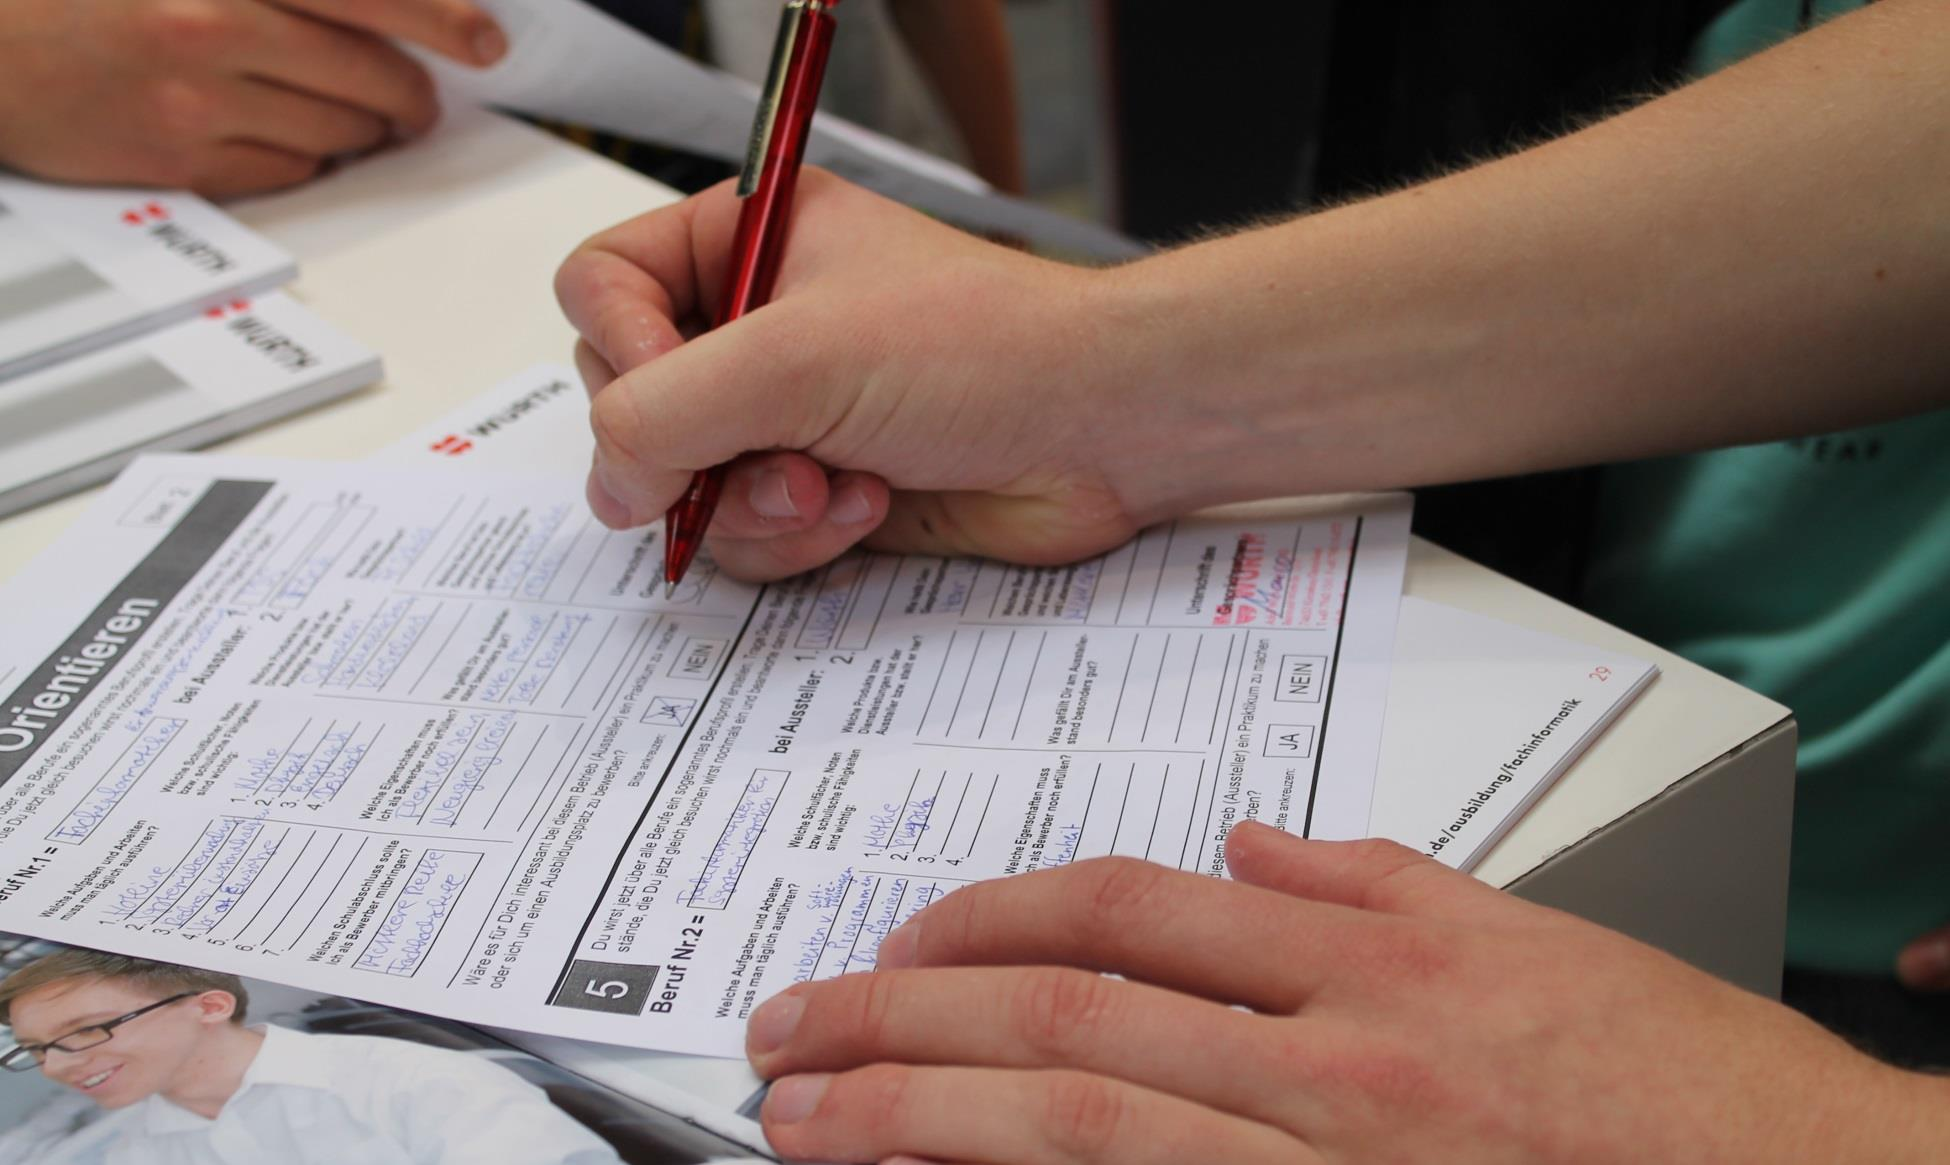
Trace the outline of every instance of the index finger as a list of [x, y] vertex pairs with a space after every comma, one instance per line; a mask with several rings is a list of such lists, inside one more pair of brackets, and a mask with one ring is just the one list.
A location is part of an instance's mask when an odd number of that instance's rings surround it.
[[280, 85], [386, 118], [403, 134], [420, 134], [431, 127], [440, 111], [433, 81], [422, 65], [391, 42], [343, 26], [280, 10], [267, 26], [265, 52], [246, 64], [250, 72]]
[[[659, 279], [610, 250], [586, 247], [572, 254], [559, 268], [555, 280], [556, 297], [565, 317], [600, 364], [577, 361], [592, 395], [601, 391], [609, 380], [677, 348], [683, 341], [672, 297]], [[604, 379], [599, 383], [590, 378], [592, 372]]]
[[570, 323], [619, 375], [673, 348], [681, 341], [680, 324], [703, 313], [719, 281], [699, 256], [711, 256], [710, 264], [722, 264], [728, 254], [738, 206], [729, 181], [672, 205], [654, 210], [598, 233], [581, 244], [559, 267], [554, 283], [558, 301]]
[[276, 5], [330, 22], [413, 43], [459, 63], [483, 67], [499, 61], [508, 51], [507, 37], [493, 17], [469, 0], [273, 0]]
[[929, 905], [888, 936], [879, 949], [879, 967], [966, 965], [1063, 965], [1110, 973], [1269, 1013], [1296, 1013], [1333, 975], [1387, 956], [1379, 920], [1351, 908], [1303, 901], [1270, 891], [1125, 858], [1105, 858], [969, 885]]
[[1259, 822], [1243, 822], [1228, 834], [1225, 859], [1233, 877], [1245, 883], [1293, 896], [1391, 914], [1454, 919], [1465, 912], [1513, 917], [1536, 913], [1539, 909], [1396, 843], [1387, 840], [1325, 841], [1296, 837]]

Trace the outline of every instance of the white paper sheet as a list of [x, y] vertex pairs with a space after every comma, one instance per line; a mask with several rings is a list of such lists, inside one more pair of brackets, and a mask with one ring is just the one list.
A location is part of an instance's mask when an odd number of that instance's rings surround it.
[[[568, 122], [743, 164], [759, 95], [752, 84], [695, 62], [580, 0], [486, 0], [484, 5], [502, 23], [511, 44], [509, 55], [488, 70], [472, 70], [423, 53], [448, 99], [495, 106]], [[816, 116], [806, 159], [888, 196], [974, 230], [1010, 234], [1059, 252], [1103, 260], [1137, 257], [1149, 249], [1117, 232], [996, 193], [967, 170], [827, 114]]]
[[1388, 703], [1389, 731], [1373, 807], [1372, 831], [1465, 870], [1470, 869], [1658, 674], [1656, 665], [1615, 651], [1587, 645], [1425, 600], [1405, 596], [1401, 603], [1396, 655]]
[[[1551, 736], [1551, 754], [1524, 766], [1523, 786], [1494, 793], [1498, 812], [1456, 824], [1460, 813], [1539, 726], [1529, 723], [1554, 693], [1589, 688], [1596, 715], [1580, 719], [1600, 723], [1623, 709], [1645, 685], [1635, 678], [1647, 664], [1439, 604], [1404, 596], [1388, 697], [1387, 725], [1369, 829], [1428, 852], [1435, 837], [1451, 837], [1436, 852], [1449, 865], [1472, 868], [1543, 789], [1547, 788], [1594, 736]], [[403, 464], [440, 464], [456, 469], [557, 469], [570, 474], [587, 465], [592, 450], [585, 399], [575, 371], [561, 365], [539, 365], [507, 380], [380, 453], [378, 458]], [[637, 1093], [722, 1131], [744, 1128], [734, 1112], [760, 1085], [743, 1058], [720, 1060], [572, 1041], [503, 1030], [503, 1037], [629, 1093]], [[1608, 685], [1584, 684], [1603, 659], [1614, 669]]]
[[159, 457], [138, 460], [53, 550], [8, 587], [0, 628], [0, 928], [226, 969], [479, 1022], [636, 1046], [736, 1055], [750, 1008], [789, 983], [870, 965], [880, 935], [935, 897], [970, 881], [1117, 851], [1217, 873], [1225, 832], [1249, 816], [1326, 838], [1365, 832], [1407, 535], [1407, 499], [1379, 499], [1363, 514], [1178, 522], [1086, 563], [1046, 570], [920, 557], [860, 557], [766, 588], [733, 584], [704, 561], [672, 602], [659, 598], [660, 533], [609, 534], [586, 515], [578, 480], [225, 458]]

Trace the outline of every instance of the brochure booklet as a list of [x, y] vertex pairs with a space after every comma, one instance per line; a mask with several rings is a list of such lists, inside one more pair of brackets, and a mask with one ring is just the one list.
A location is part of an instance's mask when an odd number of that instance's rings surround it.
[[191, 449], [362, 388], [380, 379], [379, 357], [280, 291], [253, 298], [233, 298], [189, 320], [0, 382], [0, 514], [10, 513], [107, 479], [141, 451]]
[[296, 275], [295, 264], [287, 254], [207, 202], [191, 194], [136, 189], [67, 187], [0, 174], [0, 380], [42, 367], [289, 282]]

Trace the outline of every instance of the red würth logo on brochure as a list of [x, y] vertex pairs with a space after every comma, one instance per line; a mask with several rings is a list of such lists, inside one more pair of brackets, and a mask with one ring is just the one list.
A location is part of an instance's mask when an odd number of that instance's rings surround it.
[[456, 435], [449, 435], [439, 441], [434, 443], [430, 447], [431, 451], [452, 456], [462, 454], [474, 448], [473, 442]]
[[221, 244], [213, 242], [192, 226], [175, 220], [169, 207], [155, 199], [124, 210], [119, 217], [124, 224], [138, 230], [157, 245], [194, 267], [213, 275], [229, 272], [237, 265], [235, 259], [227, 253]]
[[137, 208], [129, 209], [122, 214], [121, 218], [124, 223], [133, 226], [140, 226], [150, 223], [165, 221], [170, 218], [169, 210], [158, 202], [150, 201]]
[[211, 319], [219, 320], [232, 316], [240, 315], [248, 311], [250, 307], [250, 301], [246, 299], [235, 299], [226, 304], [215, 305], [205, 310], [205, 316]]

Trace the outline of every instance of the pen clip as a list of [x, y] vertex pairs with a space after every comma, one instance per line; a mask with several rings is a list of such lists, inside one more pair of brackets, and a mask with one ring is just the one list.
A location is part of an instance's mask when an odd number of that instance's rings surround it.
[[748, 197], [756, 190], [765, 166], [787, 80], [788, 69], [802, 24], [802, 17], [810, 5], [809, 0], [788, 0], [782, 11], [779, 29], [775, 41], [737, 190], [738, 198]]

